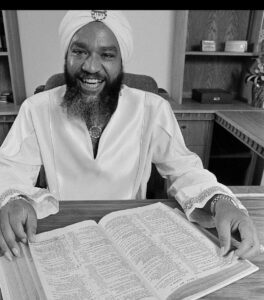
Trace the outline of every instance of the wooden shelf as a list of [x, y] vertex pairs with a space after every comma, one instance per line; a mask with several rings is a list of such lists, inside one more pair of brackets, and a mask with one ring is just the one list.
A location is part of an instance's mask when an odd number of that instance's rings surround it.
[[259, 109], [248, 104], [237, 100], [232, 100], [231, 104], [203, 104], [199, 102], [189, 98], [184, 98], [182, 104], [179, 104], [175, 101], [173, 99], [169, 101], [174, 113], [206, 113], [204, 114], [211, 113], [213, 114], [219, 111], [259, 111]]
[[251, 153], [249, 152], [243, 152], [239, 153], [223, 154], [212, 154], [210, 155], [210, 159], [236, 159], [247, 158], [251, 158]]
[[235, 56], [244, 57], [242, 56], [249, 57], [256, 57], [260, 55], [259, 53], [251, 52], [234, 52], [216, 51], [187, 51], [186, 50], [185, 55], [200, 56]]
[[6, 51], [1, 51], [0, 54], [0, 56], [8, 56], [8, 52]]
[[[253, 59], [263, 54], [263, 50], [261, 46], [261, 25], [264, 18], [264, 10], [175, 10], [174, 27], [174, 34], [172, 64], [171, 84], [170, 97], [178, 104], [183, 105], [186, 98], [190, 98], [194, 88], [219, 88], [227, 90], [233, 94], [236, 99], [250, 103], [251, 99], [251, 85], [247, 85], [244, 81], [245, 74], [252, 65]], [[248, 42], [248, 52], [238, 52], [224, 51], [225, 42], [232, 40], [244, 40]], [[216, 51], [201, 51], [200, 44], [202, 40], [211, 40], [215, 41], [216, 47]]]

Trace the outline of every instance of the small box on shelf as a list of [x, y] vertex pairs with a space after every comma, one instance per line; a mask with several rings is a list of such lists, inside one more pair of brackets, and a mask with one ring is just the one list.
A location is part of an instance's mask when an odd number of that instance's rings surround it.
[[223, 89], [193, 89], [192, 92], [192, 97], [193, 99], [202, 103], [211, 104], [226, 104], [231, 103], [232, 98], [233, 98], [231, 93]]
[[211, 40], [202, 40], [201, 43], [201, 51], [208, 52], [206, 51], [211, 52], [209, 51], [215, 52], [216, 50], [216, 45], [215, 41]]

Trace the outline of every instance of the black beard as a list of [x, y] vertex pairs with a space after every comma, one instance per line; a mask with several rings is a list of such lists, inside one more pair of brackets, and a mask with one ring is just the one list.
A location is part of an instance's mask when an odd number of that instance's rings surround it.
[[[65, 63], [64, 68], [64, 74], [66, 86], [66, 90], [61, 106], [66, 109], [69, 116], [78, 117], [85, 121], [87, 125], [90, 121], [91, 117], [95, 112], [99, 113], [103, 115], [112, 115], [116, 109], [120, 92], [122, 86], [124, 74], [122, 68], [116, 79], [111, 82], [107, 81], [104, 88], [99, 95], [83, 96], [80, 88], [75, 77], [72, 77], [69, 73]], [[85, 72], [82, 73], [85, 74]]]

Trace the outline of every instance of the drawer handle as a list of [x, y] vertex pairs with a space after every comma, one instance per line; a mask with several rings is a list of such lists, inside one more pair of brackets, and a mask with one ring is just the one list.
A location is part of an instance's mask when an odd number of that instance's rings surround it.
[[182, 129], [186, 129], [188, 127], [185, 125], [181, 125], [180, 128]]

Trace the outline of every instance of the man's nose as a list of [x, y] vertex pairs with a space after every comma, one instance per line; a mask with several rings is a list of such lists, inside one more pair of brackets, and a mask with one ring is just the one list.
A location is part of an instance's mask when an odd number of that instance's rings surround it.
[[95, 73], [99, 71], [100, 71], [101, 67], [101, 62], [99, 57], [97, 56], [99, 55], [90, 55], [84, 62], [82, 66], [82, 69], [87, 72], [91, 73]]

